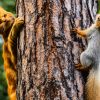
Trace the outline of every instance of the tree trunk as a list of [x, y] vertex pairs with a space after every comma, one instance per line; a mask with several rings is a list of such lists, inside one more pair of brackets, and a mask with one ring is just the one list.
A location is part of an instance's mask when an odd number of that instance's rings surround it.
[[17, 65], [18, 71], [17, 96], [17, 100], [83, 100], [84, 98], [84, 81], [80, 72], [75, 69], [75, 64], [79, 64], [79, 58], [80, 54], [84, 49], [86, 45], [86, 41], [76, 36], [76, 34], [71, 32], [71, 29], [79, 26], [83, 28], [89, 27], [93, 22], [97, 11], [97, 0], [17, 0], [17, 14], [25, 20], [25, 25], [22, 31], [18, 40], [18, 67]]

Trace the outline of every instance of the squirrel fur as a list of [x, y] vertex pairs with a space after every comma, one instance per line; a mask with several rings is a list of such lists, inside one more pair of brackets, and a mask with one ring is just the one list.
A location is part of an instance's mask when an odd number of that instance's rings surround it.
[[85, 51], [81, 53], [80, 58], [81, 65], [77, 66], [76, 64], [76, 68], [80, 70], [86, 69], [90, 67], [91, 69], [87, 80], [86, 87], [86, 100], [100, 100], [100, 15], [99, 13], [96, 17], [96, 20], [94, 24], [93, 24], [88, 28], [84, 30], [78, 29], [80, 28], [75, 28], [74, 31], [75, 32], [79, 35], [83, 37], [86, 37], [87, 39], [88, 44], [86, 49]]
[[8, 93], [10, 100], [16, 100], [16, 85], [17, 77], [16, 73], [17, 74], [16, 70], [17, 58], [17, 37], [20, 32], [20, 30], [23, 25], [24, 21], [23, 22], [22, 18], [15, 18], [13, 14], [4, 10], [1, 6], [0, 9], [0, 33], [2, 36], [4, 40], [3, 47], [3, 54], [4, 64], [4, 68], [6, 76], [6, 78], [8, 86]]

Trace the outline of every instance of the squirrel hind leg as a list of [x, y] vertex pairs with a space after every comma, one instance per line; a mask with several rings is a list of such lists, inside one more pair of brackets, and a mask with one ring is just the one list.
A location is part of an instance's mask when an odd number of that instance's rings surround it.
[[86, 68], [91, 66], [93, 62], [91, 58], [92, 57], [88, 55], [84, 52], [83, 52], [80, 57], [80, 59], [82, 66], [84, 66]]

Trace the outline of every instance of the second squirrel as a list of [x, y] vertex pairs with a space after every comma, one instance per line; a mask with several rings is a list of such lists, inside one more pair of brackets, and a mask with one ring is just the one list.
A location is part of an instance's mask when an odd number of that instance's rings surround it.
[[76, 66], [77, 69], [81, 70], [85, 69], [89, 67], [91, 68], [87, 81], [86, 86], [86, 100], [100, 100], [100, 14], [96, 16], [96, 20], [94, 24], [88, 28], [84, 30], [82, 30], [78, 28], [74, 29], [73, 31], [77, 33], [79, 35], [83, 37], [86, 37], [88, 42], [88, 44], [86, 50], [83, 52], [82, 53], [80, 56], [80, 58], [81, 66]]

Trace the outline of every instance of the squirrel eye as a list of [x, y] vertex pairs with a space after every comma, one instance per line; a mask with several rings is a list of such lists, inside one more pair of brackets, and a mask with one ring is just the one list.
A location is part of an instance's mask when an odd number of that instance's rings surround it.
[[6, 17], [8, 15], [6, 14], [5, 13], [3, 17]]

